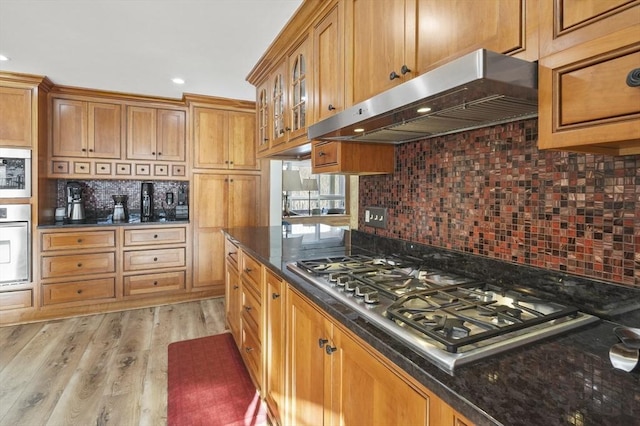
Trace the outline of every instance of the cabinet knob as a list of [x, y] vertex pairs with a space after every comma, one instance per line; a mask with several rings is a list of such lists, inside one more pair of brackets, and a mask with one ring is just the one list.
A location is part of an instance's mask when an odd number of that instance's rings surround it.
[[156, 153], [155, 152], [151, 152], [151, 155], [156, 155]]
[[78, 263], [77, 266], [78, 268], [82, 267], [82, 263]]
[[249, 352], [253, 351], [253, 348], [251, 347], [246, 347], [245, 350], [248, 354]]
[[231, 161], [228, 163], [232, 165], [235, 163], [232, 161]]
[[326, 155], [327, 154], [323, 151], [320, 151], [318, 154], [319, 157], [322, 157]]
[[245, 306], [244, 308], [246, 312], [250, 312], [252, 309], [252, 307], [250, 306]]
[[77, 289], [77, 294], [82, 294], [82, 290], [80, 288], [78, 291]]
[[279, 298], [280, 296], [280, 294], [276, 293], [272, 293], [272, 299], [274, 300]]
[[89, 152], [93, 152], [94, 150], [93, 149], [89, 149]]
[[62, 171], [63, 167], [62, 165], [58, 165], [57, 167], [60, 171], [61, 169]]
[[320, 348], [322, 348], [328, 343], [328, 339], [320, 338], [318, 340], [318, 344]]
[[329, 345], [328, 344], [325, 348], [326, 353], [329, 355], [330, 355], [334, 352], [337, 351], [337, 348]]
[[408, 73], [412, 71], [405, 65], [404, 64], [401, 68], [401, 73], [402, 75], [406, 75]]
[[79, 168], [82, 170], [86, 169], [85, 168], [85, 166], [81, 165]]
[[154, 234], [153, 238], [156, 239], [158, 238], [158, 235], [156, 234]]
[[153, 259], [154, 262], [158, 260], [157, 256], [156, 258], [155, 256]]
[[264, 142], [268, 142], [270, 140], [268, 138], [264, 138], [263, 140]]
[[105, 170], [106, 169], [105, 166], [101, 166], [100, 168], [101, 170]]
[[286, 132], [287, 131], [291, 131], [291, 128], [289, 127], [285, 127]]
[[630, 71], [627, 76], [626, 82], [629, 87], [640, 87], [640, 68], [637, 68]]
[[225, 164], [229, 164], [229, 161], [227, 160], [225, 160]]
[[86, 149], [84, 148], [81, 149], [82, 152], [86, 152]]
[[159, 283], [156, 281], [154, 281], [153, 284], [155, 286]]
[[238, 285], [234, 285], [233, 288], [235, 290], [236, 290], [240, 287]]
[[331, 104], [328, 105], [328, 110], [331, 111], [335, 110], [336, 108]]
[[398, 74], [394, 71], [392, 71], [389, 76], [389, 79], [392, 80], [399, 78], [400, 78], [400, 75]]
[[77, 241], [77, 243], [82, 243], [83, 240], [80, 238], [78, 238]]
[[244, 269], [245, 274], [246, 273], [248, 273], [252, 272], [252, 269], [247, 267], [247, 268]]
[[160, 152], [158, 152], [158, 156], [161, 156], [163, 154]]

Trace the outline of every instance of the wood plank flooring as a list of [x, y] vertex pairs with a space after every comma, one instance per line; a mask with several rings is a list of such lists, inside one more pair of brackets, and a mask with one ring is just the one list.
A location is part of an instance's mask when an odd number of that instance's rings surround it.
[[77, 425], [147, 425], [151, 426], [166, 425], [167, 395], [167, 347], [169, 343], [221, 333], [225, 330], [223, 297], [199, 301], [142, 309], [0, 328], [0, 426]]

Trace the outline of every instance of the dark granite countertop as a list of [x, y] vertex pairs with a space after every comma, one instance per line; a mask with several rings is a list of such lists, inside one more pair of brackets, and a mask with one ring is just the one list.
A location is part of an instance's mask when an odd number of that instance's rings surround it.
[[165, 218], [157, 218], [147, 221], [142, 221], [139, 215], [132, 214], [128, 220], [129, 221], [118, 221], [114, 222], [110, 216], [103, 218], [89, 218], [82, 221], [60, 221], [40, 223], [38, 229], [64, 228], [77, 227], [115, 226], [127, 226], [150, 225], [179, 225], [188, 224], [190, 220], [179, 220], [173, 219], [169, 220]]
[[[640, 372], [627, 373], [613, 368], [608, 357], [609, 348], [618, 341], [612, 331], [618, 323], [640, 327], [640, 309], [634, 308], [640, 300], [640, 289], [623, 288], [577, 279], [571, 287], [580, 287], [580, 296], [588, 306], [597, 302], [589, 299], [589, 288], [593, 286], [593, 297], [604, 297], [605, 303], [590, 312], [609, 307], [610, 318], [585, 327], [456, 368], [454, 375], [443, 371], [419, 354], [386, 333], [371, 325], [342, 303], [287, 270], [286, 264], [298, 259], [345, 254], [382, 252], [399, 248], [390, 246], [393, 242], [378, 240], [357, 231], [344, 231], [322, 225], [300, 226], [283, 233], [283, 227], [234, 228], [225, 230], [226, 234], [237, 241], [241, 246], [332, 316], [464, 415], [479, 425], [566, 425], [597, 426], [640, 425]], [[500, 276], [495, 261], [477, 257], [476, 269], [491, 268], [492, 276]], [[458, 256], [447, 251], [425, 248], [425, 257]], [[536, 281], [533, 268], [523, 268], [518, 285], [527, 286], [522, 277]], [[539, 270], [538, 275], [550, 276], [549, 280], [557, 282], [571, 278]], [[514, 275], [513, 265], [503, 264], [505, 274]], [[303, 239], [292, 244], [302, 233]]]

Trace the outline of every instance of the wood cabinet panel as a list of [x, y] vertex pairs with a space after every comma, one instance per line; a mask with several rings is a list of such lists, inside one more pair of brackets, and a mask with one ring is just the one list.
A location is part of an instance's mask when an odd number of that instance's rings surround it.
[[83, 301], [94, 301], [115, 298], [115, 278], [105, 278], [103, 279], [85, 280], [81, 281], [56, 284], [48, 284], [42, 285], [43, 295], [43, 305], [50, 305]]
[[246, 281], [241, 278], [242, 303], [241, 310], [241, 318], [244, 328], [250, 328], [258, 337], [261, 327], [261, 308], [260, 293], [256, 293], [254, 289], [250, 285], [246, 285]]
[[9, 291], [4, 292], [0, 292], [0, 311], [6, 311], [10, 310], [17, 309], [29, 308], [33, 306], [33, 300], [32, 289], [27, 290]]
[[48, 251], [78, 249], [109, 248], [115, 247], [115, 230], [106, 230], [104, 231], [72, 232], [58, 233], [43, 233], [41, 236], [41, 246], [43, 251]]
[[42, 278], [52, 278], [107, 273], [111, 273], [115, 272], [115, 253], [110, 252], [106, 253], [100, 253], [52, 256], [43, 256], [41, 259], [41, 270]]
[[240, 313], [242, 302], [242, 293], [240, 289], [240, 280], [239, 273], [234, 264], [228, 261], [225, 266], [225, 312], [226, 322], [238, 346], [241, 347], [240, 318]]
[[259, 340], [254, 330], [250, 327], [245, 327], [243, 324], [242, 329], [242, 339], [240, 349], [241, 353], [251, 377], [257, 389], [261, 390], [261, 383], [262, 365], [261, 361], [262, 357], [262, 352]]
[[242, 252], [240, 258], [240, 267], [239, 271], [243, 280], [243, 284], [246, 280], [246, 286], [250, 286], [252, 291], [258, 295], [261, 291], [262, 269], [262, 264], [258, 262], [253, 258], [244, 252]]
[[152, 274], [125, 276], [123, 281], [124, 283], [124, 295], [129, 296], [144, 295], [162, 292], [179, 291], [185, 289], [185, 271], [179, 271], [177, 272], [168, 272]]
[[122, 135], [122, 106], [117, 104], [93, 103], [88, 104], [88, 152], [90, 157], [109, 158], [118, 159], [121, 157]]
[[285, 305], [285, 283], [267, 268], [265, 275], [263, 306], [264, 315], [262, 348], [264, 353], [264, 381], [263, 390], [271, 416], [276, 419], [275, 423], [282, 424], [285, 405]]
[[123, 266], [124, 271], [134, 271], [150, 269], [177, 267], [184, 267], [186, 264], [186, 254], [184, 248], [170, 248], [166, 249], [126, 251], [124, 251]]
[[370, 174], [380, 174], [393, 173], [395, 165], [395, 149], [394, 145], [351, 142], [314, 142], [312, 146], [312, 172], [317, 173]]
[[157, 119], [156, 108], [152, 108], [127, 106], [127, 159], [156, 160]]
[[28, 147], [32, 146], [32, 90], [27, 88], [0, 87], [0, 118], [0, 146], [11, 146]]
[[343, 5], [340, 1], [327, 13], [313, 29], [313, 66], [314, 72], [313, 85], [309, 88], [313, 91], [314, 109], [314, 123], [344, 110], [344, 59], [345, 53], [343, 47], [344, 43], [342, 27], [343, 23]]
[[227, 175], [199, 174], [194, 174], [193, 180], [194, 214], [198, 228], [222, 228], [226, 226], [228, 210], [228, 201], [229, 195], [227, 191], [228, 179]]
[[82, 157], [87, 157], [87, 130], [88, 126], [87, 107], [87, 103], [83, 101], [54, 98], [52, 104], [52, 115], [53, 119], [52, 128], [52, 156], [59, 156]]
[[224, 243], [225, 251], [225, 258], [227, 262], [231, 265], [237, 270], [238, 266], [238, 262], [239, 250], [236, 244], [235, 244], [227, 238]]
[[260, 185], [260, 176], [254, 175], [230, 175], [228, 183], [228, 204], [227, 227], [237, 227], [256, 226], [259, 221], [258, 217], [260, 204], [260, 197], [259, 193]]
[[249, 113], [228, 111], [228, 135], [229, 157], [229, 168], [236, 169], [254, 170], [259, 169], [259, 165], [256, 159], [256, 116], [254, 112]]
[[194, 232], [194, 255], [193, 288], [200, 288], [208, 286], [223, 286], [225, 277], [224, 268], [224, 236], [222, 233], [222, 228], [199, 228], [197, 232]]
[[157, 116], [158, 123], [156, 147], [157, 159], [167, 161], [185, 161], [186, 135], [186, 113], [183, 111], [158, 109]]
[[154, 244], [178, 244], [186, 242], [186, 227], [170, 227], [168, 228], [142, 229], [128, 229], [124, 231], [124, 246], [136, 246]]

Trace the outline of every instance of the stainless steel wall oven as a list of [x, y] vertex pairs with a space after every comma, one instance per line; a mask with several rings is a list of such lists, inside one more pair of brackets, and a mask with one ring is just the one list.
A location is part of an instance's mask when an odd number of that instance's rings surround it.
[[30, 205], [22, 204], [15, 204], [11, 205], [0, 205], [0, 287], [11, 285], [25, 284], [30, 282], [31, 272], [31, 209]]

